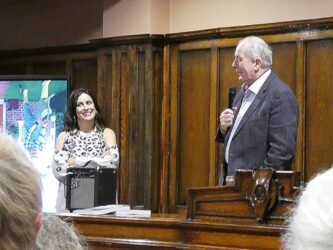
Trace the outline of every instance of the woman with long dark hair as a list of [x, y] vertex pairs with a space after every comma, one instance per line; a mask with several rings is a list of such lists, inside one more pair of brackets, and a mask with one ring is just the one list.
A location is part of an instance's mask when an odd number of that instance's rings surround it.
[[60, 133], [57, 140], [56, 149], [53, 162], [53, 173], [60, 183], [56, 208], [57, 211], [64, 211], [66, 202], [64, 194], [64, 183], [67, 172], [67, 168], [71, 167], [96, 166], [100, 166], [112, 168], [118, 168], [119, 158], [119, 154], [117, 146], [115, 133], [109, 128], [105, 128], [104, 120], [94, 94], [85, 88], [80, 88], [73, 91], [70, 95], [68, 103], [68, 108], [65, 114], [64, 121], [64, 131]]

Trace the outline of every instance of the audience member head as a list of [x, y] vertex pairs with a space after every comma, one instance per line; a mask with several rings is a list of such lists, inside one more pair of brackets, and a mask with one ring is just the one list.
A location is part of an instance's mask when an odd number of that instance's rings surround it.
[[324, 172], [320, 173], [311, 180], [301, 194], [296, 206], [291, 211], [291, 216], [288, 222], [288, 228], [286, 232], [282, 237], [282, 246], [284, 250], [322, 250], [333, 249], [333, 194], [332, 190], [333, 186], [333, 167]]
[[92, 98], [96, 111], [95, 120], [95, 124], [99, 129], [103, 129], [105, 126], [104, 119], [102, 115], [101, 114], [101, 110], [98, 104], [97, 100], [95, 96], [90, 90], [82, 88], [79, 88], [72, 91], [69, 97], [67, 110], [65, 114], [64, 121], [64, 130], [67, 131], [71, 131], [77, 129], [79, 130], [79, 127], [77, 115], [76, 110], [77, 112], [77, 105], [78, 99], [82, 94], [86, 94]]
[[10, 137], [0, 133], [0, 249], [20, 250], [25, 249], [31, 249], [35, 242], [36, 236], [41, 224], [41, 185], [40, 178], [37, 172], [25, 155], [18, 144]]
[[35, 250], [39, 249], [44, 250], [81, 250], [88, 249], [87, 243], [82, 236], [78, 233], [73, 225], [69, 223], [64, 221], [56, 215], [48, 215], [44, 214], [43, 221], [41, 229], [38, 234], [36, 244]]

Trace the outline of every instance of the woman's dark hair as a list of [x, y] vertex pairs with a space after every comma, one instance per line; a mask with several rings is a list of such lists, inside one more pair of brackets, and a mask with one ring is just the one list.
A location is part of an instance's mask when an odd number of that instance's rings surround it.
[[78, 120], [76, 114], [77, 101], [80, 95], [84, 93], [90, 96], [93, 100], [96, 111], [97, 111], [95, 117], [95, 126], [99, 129], [103, 129], [105, 128], [105, 124], [103, 116], [101, 115], [101, 111], [96, 98], [95, 96], [90, 90], [82, 88], [78, 88], [78, 89], [72, 91], [72, 92], [69, 97], [68, 103], [68, 107], [64, 117], [64, 131], [72, 131], [76, 129], [80, 130], [79, 129], [79, 126], [77, 120]]

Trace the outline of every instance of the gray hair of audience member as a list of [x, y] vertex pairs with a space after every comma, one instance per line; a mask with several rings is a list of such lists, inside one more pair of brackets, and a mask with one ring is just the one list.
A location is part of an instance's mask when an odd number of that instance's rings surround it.
[[262, 66], [260, 66], [264, 69], [270, 69], [272, 66], [272, 51], [270, 46], [262, 39], [258, 37], [254, 36], [248, 36], [239, 41], [236, 50], [241, 47], [244, 46], [245, 50], [244, 51], [247, 57], [252, 60], [259, 58], [261, 59]]
[[31, 249], [35, 243], [37, 233], [40, 227], [41, 221], [41, 183], [39, 175], [18, 144], [8, 135], [0, 134], [0, 249], [8, 249], [12, 250], [21, 249]]
[[70, 223], [63, 220], [55, 215], [50, 215], [44, 214], [42, 226], [38, 234], [36, 244], [35, 250], [39, 249], [44, 250], [79, 250], [88, 249], [88, 245], [84, 238], [77, 232], [74, 226]]
[[333, 168], [331, 167], [330, 169], [315, 176], [307, 185], [301, 194], [295, 207], [291, 211], [291, 215], [288, 221], [287, 220], [288, 225], [286, 233], [282, 237], [282, 249], [287, 250], [322, 250], [333, 249], [333, 194], [332, 190], [333, 186]]

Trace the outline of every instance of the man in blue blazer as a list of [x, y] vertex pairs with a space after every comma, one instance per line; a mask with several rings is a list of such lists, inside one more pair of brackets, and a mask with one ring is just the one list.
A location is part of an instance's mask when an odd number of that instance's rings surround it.
[[219, 181], [219, 185], [225, 184], [226, 178], [234, 176], [236, 169], [254, 169], [262, 166], [271, 167], [277, 170], [291, 170], [292, 161], [295, 153], [298, 122], [298, 106], [296, 98], [294, 94], [287, 84], [280, 79], [271, 69], [272, 63], [272, 52], [270, 46], [259, 37], [251, 36], [243, 39], [239, 42], [235, 52], [235, 56], [232, 66], [238, 75], [238, 79], [242, 86], [233, 103], [233, 108], [228, 108], [221, 113], [218, 132], [216, 137], [216, 141], [224, 143], [223, 154], [223, 166]]

